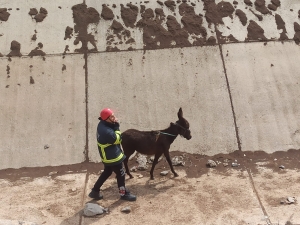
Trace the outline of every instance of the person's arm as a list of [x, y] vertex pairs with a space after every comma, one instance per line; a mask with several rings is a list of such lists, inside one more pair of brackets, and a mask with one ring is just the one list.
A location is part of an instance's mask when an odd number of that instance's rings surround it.
[[117, 125], [114, 128], [114, 130], [108, 130], [106, 137], [106, 142], [110, 144], [116, 144], [114, 145], [120, 144], [122, 139], [121, 137], [121, 133], [119, 129], [119, 124], [115, 124]]

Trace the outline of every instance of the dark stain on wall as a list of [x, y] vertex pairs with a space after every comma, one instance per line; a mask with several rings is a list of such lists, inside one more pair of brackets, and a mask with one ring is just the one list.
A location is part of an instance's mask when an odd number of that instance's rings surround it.
[[48, 12], [45, 8], [41, 7], [39, 13], [38, 10], [35, 8], [31, 8], [28, 14], [37, 22], [41, 22], [47, 17], [48, 13]]
[[[74, 28], [76, 36], [76, 38], [74, 42], [75, 45], [79, 44], [80, 41], [82, 45], [80, 48], [76, 49], [77, 52], [81, 52], [82, 53], [90, 51], [97, 51], [97, 48], [95, 39], [93, 35], [87, 32], [88, 29], [88, 25], [92, 23], [96, 23], [97, 24], [100, 20], [100, 15], [98, 11], [95, 8], [89, 7], [84, 3], [83, 4], [79, 4], [75, 5], [72, 7], [73, 15], [73, 19], [75, 24]], [[88, 43], [90, 43], [93, 45], [94, 49], [90, 50], [88, 48]]]
[[254, 40], [259, 41], [266, 41], [267, 39], [264, 35], [264, 31], [255, 21], [251, 20], [250, 21], [250, 22], [247, 28], [248, 33], [247, 38], [248, 41]]
[[0, 21], [7, 21], [10, 15], [10, 14], [11, 13], [7, 12], [7, 8], [0, 8]]
[[27, 55], [32, 57], [35, 56], [44, 56], [46, 55], [45, 52], [44, 53], [41, 49], [43, 48], [43, 44], [40, 42], [39, 42], [37, 47], [31, 51], [31, 52]]
[[102, 8], [101, 17], [105, 20], [112, 20], [114, 18], [114, 14], [112, 10], [107, 6], [104, 4], [103, 3]]
[[10, 57], [17, 56], [19, 57], [22, 56], [21, 51], [20, 53], [21, 46], [22, 45], [18, 42], [14, 40], [14, 41], [11, 42], [10, 53], [6, 56]]
[[65, 35], [64, 40], [68, 39], [72, 39], [71, 38], [73, 34], [73, 28], [68, 26], [67, 26], [65, 30]]

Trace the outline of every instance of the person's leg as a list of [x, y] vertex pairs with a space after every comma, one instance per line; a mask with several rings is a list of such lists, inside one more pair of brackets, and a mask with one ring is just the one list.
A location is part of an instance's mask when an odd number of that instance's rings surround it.
[[90, 191], [89, 197], [100, 200], [101, 199], [104, 197], [100, 194], [100, 189], [103, 184], [109, 177], [112, 173], [113, 170], [112, 169], [110, 166], [104, 166], [104, 171], [103, 171], [94, 185], [91, 192]]
[[136, 200], [136, 196], [132, 195], [127, 189], [126, 191], [125, 184], [125, 171], [123, 167], [123, 163], [120, 163], [120, 164], [113, 166], [112, 165], [112, 169], [116, 175], [119, 191], [121, 198], [121, 199], [130, 201], [134, 201]]
[[109, 177], [112, 173], [112, 168], [110, 166], [106, 166], [106, 164], [104, 167], [104, 171], [103, 171], [94, 185], [95, 186], [91, 189], [94, 190], [92, 191], [99, 192], [101, 187], [103, 184]]
[[116, 175], [117, 180], [118, 188], [123, 187], [125, 187], [125, 169], [124, 171], [123, 164], [121, 163], [119, 164], [118, 164], [114, 166], [112, 166], [112, 170]]

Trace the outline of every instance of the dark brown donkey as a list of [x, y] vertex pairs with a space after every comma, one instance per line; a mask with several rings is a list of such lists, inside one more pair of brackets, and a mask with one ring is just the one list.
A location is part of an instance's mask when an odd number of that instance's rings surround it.
[[154, 179], [153, 174], [154, 168], [158, 161], [159, 158], [163, 153], [169, 164], [170, 168], [176, 178], [178, 175], [174, 170], [172, 163], [170, 158], [169, 151], [171, 145], [178, 135], [180, 135], [189, 140], [192, 138], [191, 133], [189, 129], [189, 122], [183, 117], [183, 113], [181, 107], [178, 112], [178, 118], [179, 120], [174, 123], [170, 123], [169, 127], [163, 130], [153, 131], [141, 131], [134, 129], [129, 129], [122, 133], [122, 147], [126, 158], [124, 161], [126, 172], [132, 179], [133, 177], [128, 168], [128, 160], [131, 155], [136, 151], [142, 154], [149, 155], [155, 155], [155, 156], [150, 173], [151, 179]]

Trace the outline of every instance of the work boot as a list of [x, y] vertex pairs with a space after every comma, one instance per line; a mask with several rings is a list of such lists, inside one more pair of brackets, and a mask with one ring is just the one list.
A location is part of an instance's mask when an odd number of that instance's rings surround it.
[[124, 195], [121, 195], [121, 199], [123, 200], [130, 201], [136, 201], [136, 196], [131, 194], [130, 192], [126, 190]]
[[103, 199], [103, 195], [100, 194], [100, 193], [93, 190], [89, 193], [88, 197], [89, 196], [91, 198], [93, 198], [95, 200], [99, 200]]

